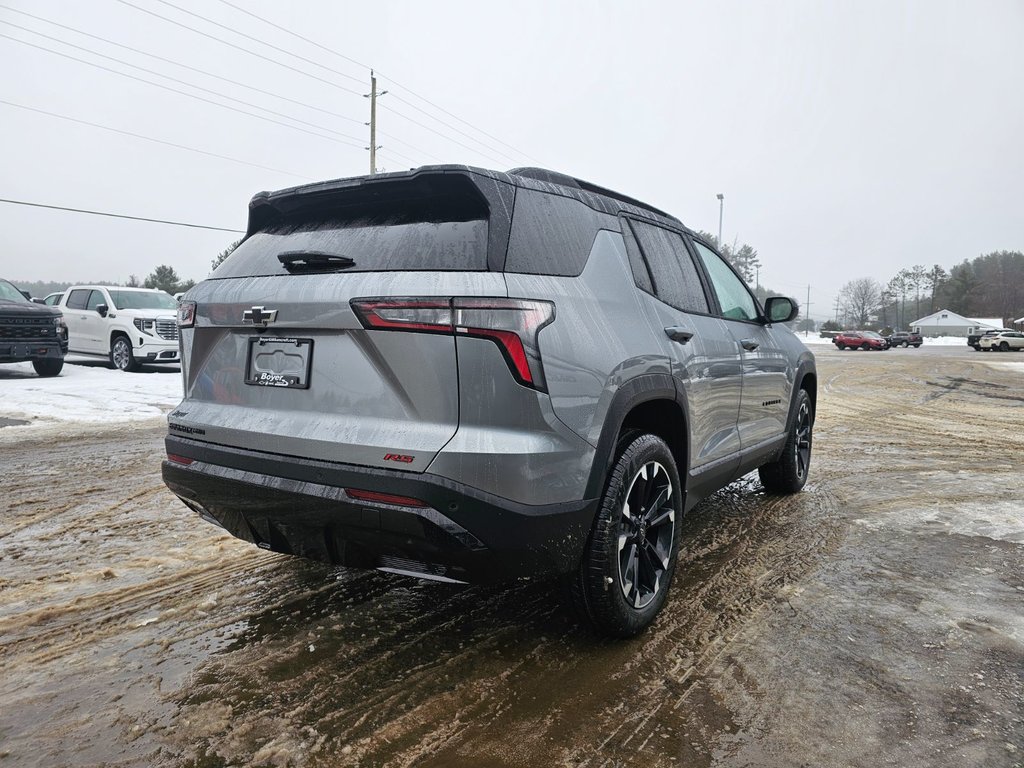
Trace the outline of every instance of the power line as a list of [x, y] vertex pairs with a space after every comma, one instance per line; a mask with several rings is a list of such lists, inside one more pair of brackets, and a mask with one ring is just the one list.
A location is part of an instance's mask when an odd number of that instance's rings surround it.
[[470, 146], [427, 125], [398, 111], [391, 107], [385, 106], [384, 108], [391, 113], [404, 119], [453, 143], [468, 150], [503, 165], [505, 161], [495, 158], [493, 155]]
[[292, 52], [240, 31], [229, 26], [215, 21], [195, 12], [185, 9], [166, 0], [155, 0], [162, 4], [168, 6], [188, 15], [199, 19], [217, 27], [280, 52], [307, 63], [361, 84], [362, 80], [354, 76], [327, 66], [316, 61]]
[[92, 49], [69, 42], [1, 19], [1, 23], [43, 38], [134, 69], [225, 99], [307, 126], [348, 139], [354, 142], [359, 142], [360, 138], [340, 132], [328, 127], [293, 117], [285, 113], [280, 112], [182, 80], [142, 66], [98, 52]]
[[206, 71], [190, 65], [96, 35], [74, 27], [63, 24], [8, 6], [0, 4], [0, 8], [14, 12], [28, 17], [122, 49], [185, 69], [237, 86], [241, 87], [328, 115], [337, 118], [362, 125], [364, 121], [277, 93]]
[[0, 33], [0, 38], [8, 39], [68, 59], [156, 87], [242, 114], [298, 131], [330, 141], [355, 148], [361, 148], [360, 145], [350, 143], [334, 137], [328, 136], [268, 117], [217, 102], [209, 99], [126, 73], [108, 67], [57, 51], [23, 40]]
[[311, 177], [291, 172], [196, 148], [96, 123], [0, 99], [0, 104], [6, 105], [79, 124], [179, 149], [217, 158], [260, 169], [308, 180], [312, 180]]
[[330, 80], [318, 76], [230, 42], [222, 38], [215, 36], [142, 7], [136, 5], [126, 0], [117, 0], [117, 2], [159, 19], [230, 47], [323, 83], [342, 91], [362, 97], [362, 93], [340, 85]]
[[147, 222], [191, 228], [236, 233], [243, 233], [245, 231], [226, 228], [183, 222], [134, 216], [129, 215], [75, 208], [43, 204], [18, 200], [0, 198], [0, 203], [4, 203], [18, 205], [101, 216]]
[[[355, 65], [370, 69], [369, 66], [335, 50], [254, 13], [228, 0], [219, 0], [219, 2], [317, 48], [332, 54]], [[515, 152], [517, 156], [533, 160], [530, 156], [489, 133], [477, 127], [419, 94], [395, 80], [382, 73], [378, 72], [380, 76], [429, 105], [481, 134]], [[409, 102], [396, 96], [411, 107], [425, 114], [455, 130], [457, 129]], [[476, 139], [472, 139], [480, 144], [487, 144]]]

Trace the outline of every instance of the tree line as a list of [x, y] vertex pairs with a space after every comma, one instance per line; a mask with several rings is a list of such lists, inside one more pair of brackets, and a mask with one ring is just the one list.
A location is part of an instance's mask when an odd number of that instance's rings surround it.
[[950, 310], [966, 317], [1000, 318], [1004, 324], [1024, 315], [1024, 252], [1003, 250], [982, 255], [953, 266], [948, 272], [939, 265], [928, 267], [917, 265], [899, 270], [884, 286], [872, 277], [862, 277], [846, 283], [840, 291], [837, 304], [836, 324], [861, 328], [908, 328], [914, 321], [941, 309]]

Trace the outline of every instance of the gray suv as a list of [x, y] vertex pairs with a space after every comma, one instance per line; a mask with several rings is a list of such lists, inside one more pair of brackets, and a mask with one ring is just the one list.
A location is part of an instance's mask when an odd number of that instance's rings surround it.
[[185, 295], [178, 310], [185, 397], [170, 417], [163, 474], [167, 486], [203, 518], [264, 549], [345, 565], [460, 583], [561, 574], [578, 609], [601, 633], [632, 636], [652, 622], [666, 598], [682, 541], [681, 519], [699, 500], [755, 468], [769, 492], [793, 493], [803, 488], [809, 467], [816, 388], [815, 358], [784, 324], [797, 315], [794, 301], [774, 296], [761, 305], [730, 265], [680, 221], [646, 204], [569, 176], [529, 167], [504, 173], [459, 166], [438, 166], [257, 194], [250, 203], [246, 238], [212, 275]]

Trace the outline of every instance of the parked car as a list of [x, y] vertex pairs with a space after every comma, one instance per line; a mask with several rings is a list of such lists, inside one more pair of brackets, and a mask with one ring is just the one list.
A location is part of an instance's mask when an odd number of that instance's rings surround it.
[[769, 492], [792, 493], [802, 489], [809, 471], [816, 390], [815, 358], [784, 324], [797, 316], [794, 300], [773, 296], [761, 307], [748, 286], [710, 244], [658, 209], [568, 176], [534, 168], [502, 173], [458, 166], [437, 166], [257, 194], [250, 203], [248, 233], [235, 251], [179, 305], [185, 397], [170, 415], [163, 476], [168, 487], [202, 517], [263, 548], [339, 564], [459, 583], [561, 573], [579, 611], [601, 632], [628, 637], [647, 627], [664, 603], [683, 542], [681, 518], [701, 499], [755, 467]]
[[923, 344], [923, 338], [920, 333], [912, 332], [902, 332], [898, 331], [891, 334], [887, 339], [891, 348], [899, 346], [905, 348], [912, 346], [918, 348]]
[[984, 336], [980, 338], [979, 345], [982, 350], [1001, 351], [1019, 351], [1024, 349], [1024, 334], [1013, 331], [1006, 331], [998, 333]]
[[62, 296], [63, 296], [63, 292], [55, 292], [49, 294], [42, 299], [42, 303], [51, 306], [55, 306], [59, 304]]
[[106, 357], [112, 366], [123, 371], [133, 371], [142, 363], [175, 363], [179, 362], [178, 328], [176, 320], [177, 302], [166, 292], [153, 289], [93, 285], [89, 286], [72, 286], [66, 290], [58, 305], [63, 312], [68, 326], [70, 351], [76, 354]]
[[46, 377], [56, 376], [61, 372], [68, 342], [68, 329], [59, 310], [34, 303], [25, 297], [24, 293], [8, 281], [0, 279], [0, 363], [31, 362], [37, 374]]
[[981, 340], [989, 336], [993, 336], [1002, 333], [1009, 332], [1013, 332], [1013, 329], [1004, 328], [1000, 329], [991, 329], [981, 333], [968, 335], [967, 340], [967, 344], [978, 351], [987, 351], [991, 350], [991, 346], [983, 346]]
[[850, 349], [873, 350], [885, 350], [889, 348], [889, 342], [876, 332], [870, 331], [845, 331], [835, 336], [833, 342], [839, 350]]

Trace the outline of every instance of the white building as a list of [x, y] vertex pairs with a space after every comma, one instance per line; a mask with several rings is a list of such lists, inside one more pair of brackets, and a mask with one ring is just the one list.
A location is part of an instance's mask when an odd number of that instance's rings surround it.
[[965, 337], [971, 334], [1002, 328], [1004, 323], [998, 318], [969, 318], [949, 310], [943, 309], [924, 317], [909, 323], [911, 330], [917, 332], [926, 337], [951, 336], [960, 336]]

